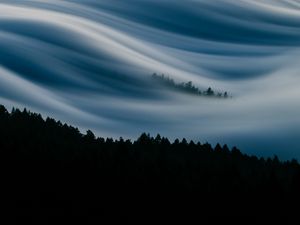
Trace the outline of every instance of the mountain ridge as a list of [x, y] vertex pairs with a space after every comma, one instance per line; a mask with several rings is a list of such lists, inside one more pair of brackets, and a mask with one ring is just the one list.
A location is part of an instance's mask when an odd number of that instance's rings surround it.
[[201, 144], [177, 139], [172, 143], [166, 138], [159, 135], [152, 137], [144, 132], [136, 141], [120, 139], [116, 140], [109, 138], [96, 138], [92, 131], [88, 130], [86, 134], [81, 134], [78, 129], [50, 118], [43, 119], [40, 114], [29, 112], [26, 108], [22, 111], [14, 108], [10, 114], [4, 106], [0, 106], [0, 137], [1, 165], [5, 170], [3, 181], [6, 195], [6, 203], [15, 220], [28, 221], [41, 224], [51, 222], [59, 218], [69, 222], [80, 221], [89, 224], [108, 223], [112, 224], [137, 223], [147, 224], [152, 223], [169, 223], [173, 224], [209, 222], [223, 218], [242, 221], [246, 218], [250, 221], [278, 222], [281, 217], [287, 219], [298, 214], [292, 206], [299, 199], [300, 175], [300, 166], [296, 160], [282, 162], [277, 157], [265, 159], [243, 154], [235, 147], [230, 150], [226, 145], [213, 147], [207, 143]]

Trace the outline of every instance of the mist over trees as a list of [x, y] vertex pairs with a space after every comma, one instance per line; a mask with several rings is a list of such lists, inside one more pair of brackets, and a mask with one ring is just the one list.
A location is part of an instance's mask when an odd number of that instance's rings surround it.
[[161, 84], [171, 89], [172, 89], [190, 94], [200, 96], [208, 97], [225, 98], [229, 98], [228, 92], [226, 90], [224, 93], [215, 91], [210, 87], [208, 87], [206, 91], [201, 90], [197, 87], [193, 85], [192, 81], [187, 82], [177, 83], [171, 78], [163, 74], [159, 75], [155, 73], [151, 75], [152, 79]]
[[299, 202], [300, 174], [300, 166], [296, 160], [281, 162], [277, 156], [265, 159], [244, 154], [236, 147], [229, 149], [227, 145], [223, 146], [177, 139], [173, 143], [158, 134], [154, 137], [144, 132], [136, 141], [98, 137], [90, 130], [83, 134], [76, 128], [50, 118], [43, 119], [41, 115], [27, 110], [14, 109], [9, 113], [4, 106], [0, 106], [0, 142], [2, 174], [2, 184], [4, 197], [2, 201], [9, 216], [9, 221], [22, 222], [28, 221], [39, 224], [53, 223], [58, 220], [71, 223], [98, 224], [134, 223], [138, 224], [169, 223], [174, 224], [211, 222], [220, 218], [230, 218], [239, 222], [246, 221], [240, 216], [245, 216], [252, 224], [281, 221], [281, 215], [288, 219], [299, 214], [294, 204]]

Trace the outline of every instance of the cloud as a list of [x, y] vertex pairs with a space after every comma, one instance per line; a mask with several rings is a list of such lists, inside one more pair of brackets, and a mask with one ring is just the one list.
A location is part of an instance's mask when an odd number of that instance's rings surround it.
[[[300, 106], [298, 102], [300, 95], [299, 87], [300, 23], [300, 6], [298, 1], [253, 0], [235, 1], [222, 0], [214, 1], [165, 1], [139, 1], [135, 0], [119, 1], [98, 1], [94, 0], [82, 1], [42, 1], [38, 0], [30, 1], [0, 1], [0, 99], [10, 106], [15, 105], [27, 107], [78, 126], [82, 129], [94, 129], [98, 135], [133, 138], [143, 131], [162, 134], [171, 137], [186, 137], [201, 141], [220, 142], [240, 146], [244, 151], [261, 155], [277, 154], [284, 158], [300, 157], [300, 148], [297, 143], [299, 137], [299, 121]], [[158, 88], [149, 78], [153, 72], [167, 74], [178, 82], [186, 82], [190, 80], [196, 85], [204, 89], [210, 86], [219, 91], [229, 91], [235, 98], [222, 101], [195, 97]]]

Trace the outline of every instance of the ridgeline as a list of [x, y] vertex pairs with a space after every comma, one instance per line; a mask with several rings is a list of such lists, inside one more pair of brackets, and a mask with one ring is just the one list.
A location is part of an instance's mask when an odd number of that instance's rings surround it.
[[[177, 83], [171, 78], [163, 74], [159, 75], [155, 73], [150, 77], [159, 84], [163, 85], [168, 88], [171, 89], [185, 93], [194, 95], [199, 96], [208, 97], [221, 98], [225, 99], [229, 98], [228, 92], [224, 92], [224, 93], [214, 91], [211, 87], [207, 88], [207, 90], [205, 91], [201, 90], [197, 87], [193, 85], [192, 81], [187, 82]], [[232, 97], [231, 95], [230, 98]]]
[[298, 209], [293, 205], [299, 201], [300, 176], [300, 167], [296, 160], [282, 162], [276, 157], [265, 159], [246, 155], [236, 148], [230, 149], [225, 146], [196, 143], [177, 139], [172, 143], [166, 138], [159, 135], [153, 137], [144, 133], [135, 141], [121, 139], [115, 140], [108, 138], [96, 138], [91, 130], [82, 135], [78, 129], [50, 118], [43, 119], [40, 114], [32, 113], [25, 109], [21, 111], [15, 108], [10, 112], [0, 105], [0, 141], [2, 174], [3, 200], [9, 223], [26, 223], [45, 224], [60, 221], [69, 223], [94, 224], [126, 224], [156, 224], [169, 223], [174, 224], [211, 223], [225, 218], [231, 222], [236, 221], [242, 224], [268, 223], [287, 222], [298, 215]]

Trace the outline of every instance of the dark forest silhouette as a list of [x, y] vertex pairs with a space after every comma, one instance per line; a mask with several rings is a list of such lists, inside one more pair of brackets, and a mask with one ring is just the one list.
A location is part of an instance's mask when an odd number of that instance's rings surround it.
[[[85, 135], [80, 133], [78, 129], [50, 118], [44, 120], [41, 115], [24, 110], [14, 109], [10, 113], [0, 105], [0, 141], [3, 191], [5, 208], [11, 214], [10, 221], [19, 220], [23, 223], [27, 220], [40, 224], [59, 221], [88, 223], [159, 223], [201, 223], [210, 222], [223, 217], [238, 220], [241, 224], [261, 222], [279, 222], [282, 215], [290, 218], [298, 214], [298, 207], [293, 205], [299, 201], [300, 167], [296, 160], [282, 162], [276, 157], [265, 159], [243, 154], [235, 146], [232, 150], [225, 146], [217, 145], [213, 147], [209, 144], [177, 139], [172, 143], [166, 138], [159, 135], [153, 137], [144, 133], [135, 141], [120, 139], [116, 140], [109, 138], [96, 138], [92, 131], [88, 131]], [[243, 215], [246, 219], [237, 219]]]
[[228, 92], [225, 91], [224, 93], [214, 91], [211, 87], [207, 88], [207, 90], [205, 91], [200, 90], [199, 88], [193, 85], [192, 81], [187, 82], [177, 83], [171, 78], [163, 74], [159, 75], [155, 73], [151, 75], [152, 79], [169, 88], [179, 91], [194, 95], [207, 97], [224, 98], [229, 98]]

